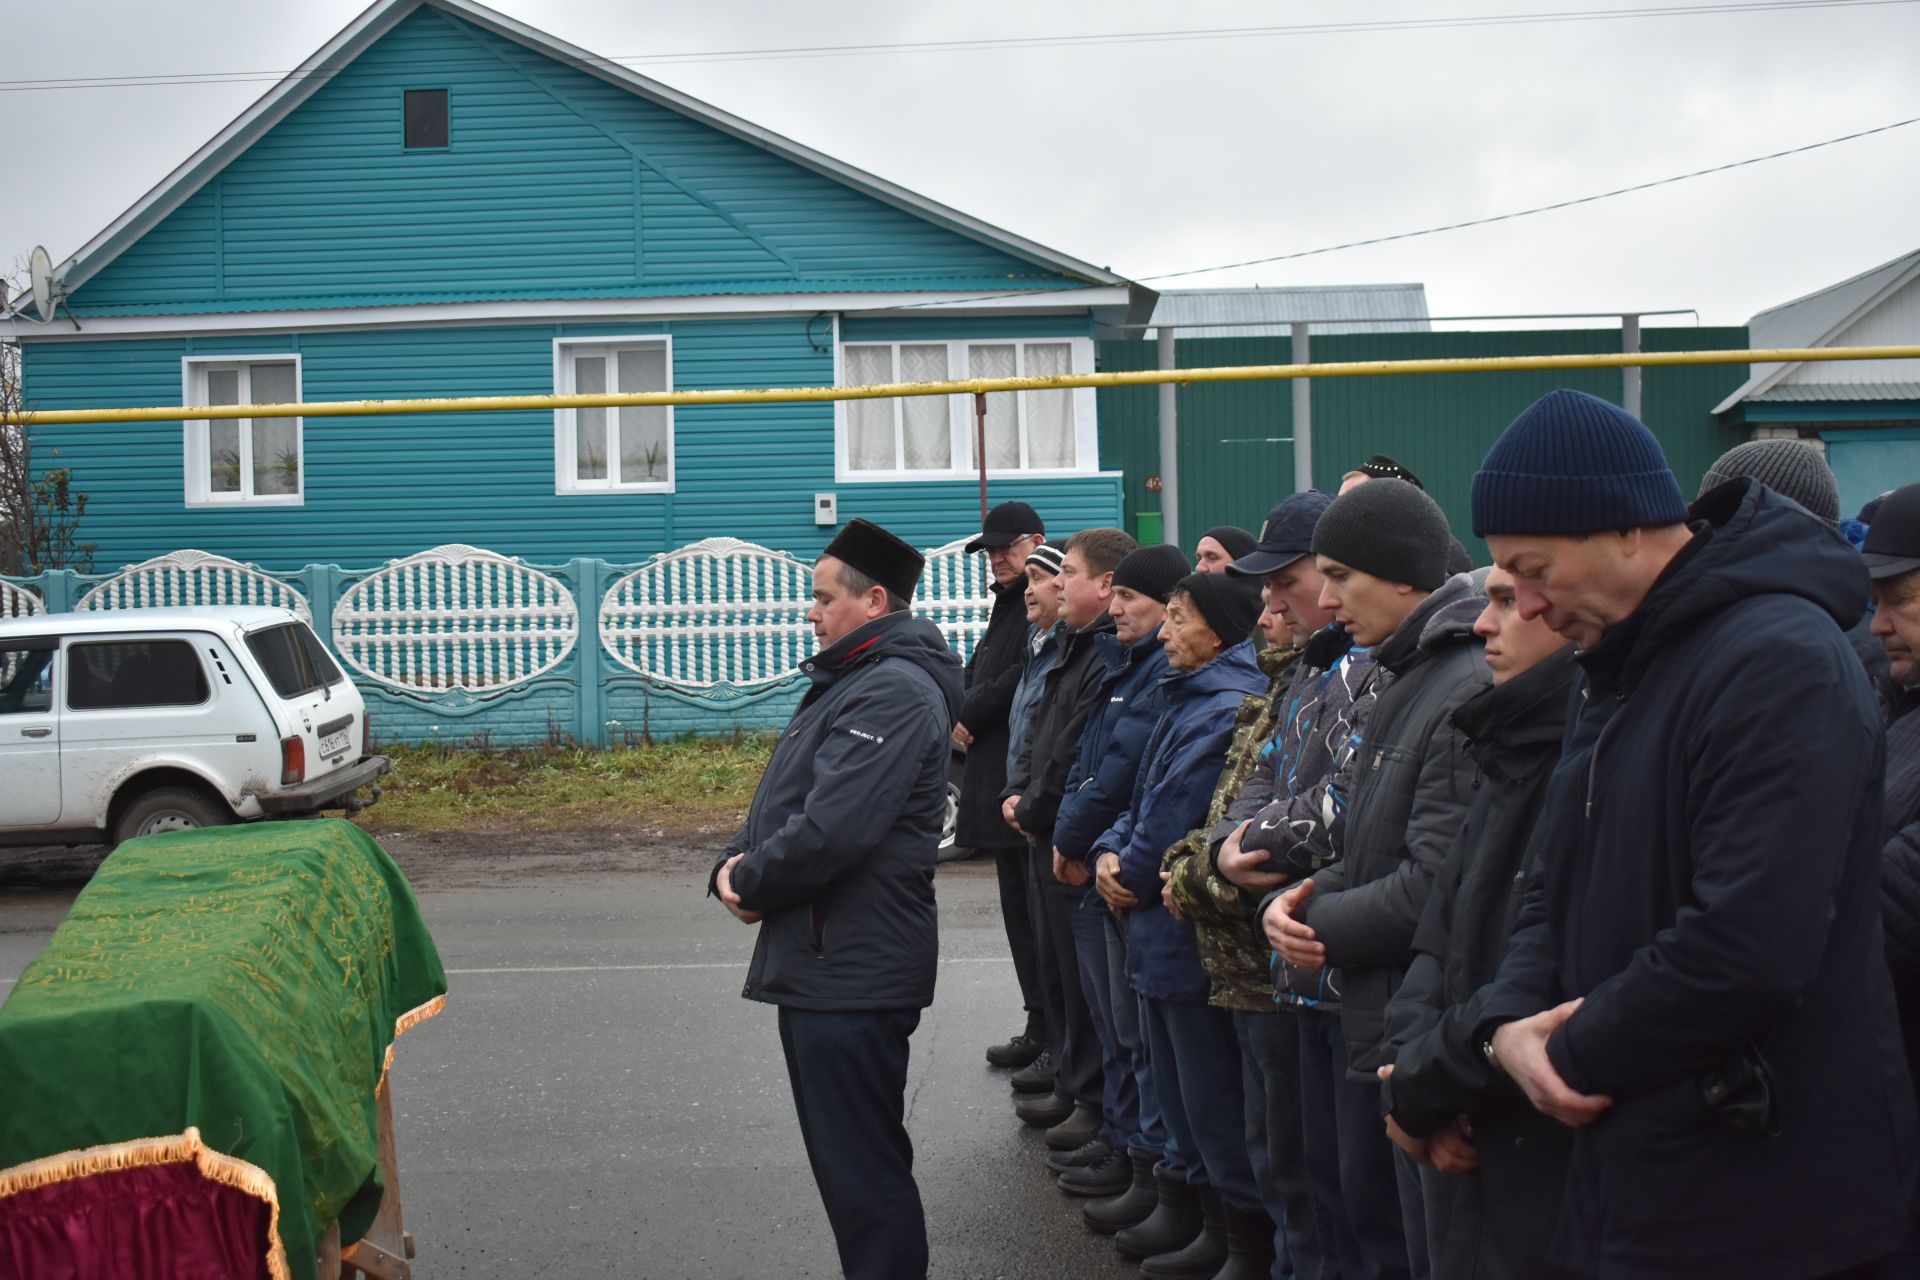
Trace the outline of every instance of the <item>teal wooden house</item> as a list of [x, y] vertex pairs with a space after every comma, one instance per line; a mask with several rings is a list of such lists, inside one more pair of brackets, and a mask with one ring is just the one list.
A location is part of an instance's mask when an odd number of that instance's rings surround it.
[[[1145, 319], [1151, 291], [884, 181], [467, 0], [381, 0], [56, 270], [76, 325], [14, 319], [29, 409], [807, 385], [1091, 370], [1096, 325]], [[364, 567], [451, 542], [545, 563], [586, 556], [632, 562], [709, 537], [730, 536], [810, 558], [834, 532], [816, 520], [816, 497], [835, 495], [838, 521], [865, 515], [930, 548], [978, 527], [971, 402], [957, 398], [895, 401], [43, 427], [39, 462], [67, 466], [91, 501], [82, 531], [104, 570], [189, 547], [282, 571], [320, 562]], [[1121, 521], [1120, 477], [1102, 468], [1092, 391], [994, 396], [985, 445], [993, 498], [1028, 500], [1060, 530]]]

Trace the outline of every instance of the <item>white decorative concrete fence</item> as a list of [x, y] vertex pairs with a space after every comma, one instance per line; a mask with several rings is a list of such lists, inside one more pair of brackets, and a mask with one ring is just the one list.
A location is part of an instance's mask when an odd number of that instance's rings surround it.
[[0, 580], [0, 618], [8, 618], [32, 616], [44, 611], [40, 598], [32, 592]]
[[404, 691], [461, 689], [470, 693], [501, 690], [529, 681], [559, 667], [574, 649], [578, 636], [579, 613], [566, 583], [517, 561], [467, 545], [449, 544], [398, 560], [366, 576], [342, 595], [332, 612], [332, 637], [337, 654], [356, 672], [378, 683]]
[[[800, 665], [817, 647], [806, 615], [811, 605], [811, 561], [733, 538], [712, 538], [627, 566], [589, 558], [538, 566], [465, 544], [439, 546], [362, 573], [324, 564], [279, 573], [200, 551], [178, 551], [107, 575], [82, 575], [62, 570], [11, 583], [0, 580], [0, 617], [50, 611], [194, 605], [273, 605], [289, 609], [313, 623], [366, 696], [383, 740], [465, 740], [485, 735], [500, 743], [565, 739], [601, 746], [639, 736], [765, 728], [780, 724], [801, 686]], [[985, 630], [990, 602], [986, 564], [957, 542], [932, 550], [914, 604], [915, 612], [936, 622], [962, 658]], [[582, 619], [591, 619], [595, 634], [583, 644]]]
[[73, 606], [78, 611], [147, 607], [185, 607], [215, 605], [261, 605], [290, 609], [311, 623], [314, 617], [304, 594], [253, 566], [196, 550], [181, 550], [128, 567], [93, 587]]

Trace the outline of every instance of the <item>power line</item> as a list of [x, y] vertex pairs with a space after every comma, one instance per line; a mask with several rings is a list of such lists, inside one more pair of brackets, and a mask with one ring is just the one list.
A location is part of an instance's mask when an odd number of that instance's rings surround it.
[[[1912, 5], [1920, 0], [1729, 0], [1719, 3], [1528, 13], [1366, 20], [1275, 26], [1203, 28], [1045, 36], [1016, 36], [950, 40], [708, 50], [562, 60], [584, 69], [652, 65], [671, 65], [913, 53], [970, 52], [1257, 38], [1273, 38], [1599, 22], [1637, 19]], [[29, 79], [0, 81], [0, 92], [16, 92], [274, 82], [301, 71], [188, 72]], [[308, 72], [310, 78], [327, 79], [337, 73]]]
[[[1141, 284], [1316, 256], [1353, 248], [1405, 240], [1506, 221], [1592, 203], [1804, 153], [1879, 134], [1920, 123], [1918, 116], [1812, 143], [1616, 189], [1539, 206], [1447, 224], [1213, 266], [1193, 268], [1134, 277]], [[941, 300], [879, 308], [889, 310], [973, 304], [1003, 298], [1042, 296], [1046, 293], [1070, 293], [1078, 290], [1050, 290], [1042, 291], [1018, 291], [954, 301]]]

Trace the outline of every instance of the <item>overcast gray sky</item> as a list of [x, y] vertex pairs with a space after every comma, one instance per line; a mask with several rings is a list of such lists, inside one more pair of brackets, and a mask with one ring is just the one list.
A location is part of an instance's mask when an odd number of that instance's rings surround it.
[[[1575, 198], [1920, 116], [1920, 2], [1857, 7], [1480, 27], [640, 65], [641, 72], [830, 154], [1048, 245], [1134, 277], [1302, 250]], [[1424, 281], [1435, 315], [1698, 307], [1704, 322], [1727, 324], [1920, 247], [1920, 123], [1866, 139], [1575, 209], [1404, 242], [1165, 282], [1170, 287]], [[1381, 0], [1364, 6], [1327, 0], [1048, 0], [1019, 6], [861, 0], [798, 5], [761, 0], [668, 4], [612, 0], [501, 0], [494, 7], [604, 56], [625, 57], [684, 52], [1643, 8], [1653, 0]], [[265, 83], [0, 91], [10, 182], [0, 209], [0, 257], [10, 261], [43, 242], [58, 261], [82, 244], [267, 88]], [[4, 79], [289, 69], [362, 10], [356, 0], [0, 0]]]

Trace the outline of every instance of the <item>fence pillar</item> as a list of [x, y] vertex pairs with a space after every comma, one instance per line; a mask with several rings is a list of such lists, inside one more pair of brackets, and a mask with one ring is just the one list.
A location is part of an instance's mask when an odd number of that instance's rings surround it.
[[609, 746], [607, 703], [604, 681], [606, 669], [598, 620], [605, 562], [592, 558], [576, 558], [568, 564], [579, 624], [575, 655], [577, 694], [573, 737], [579, 745], [593, 747]]
[[[1313, 470], [1311, 380], [1305, 377], [1292, 379], [1292, 434], [1294, 477], [1294, 492], [1302, 492], [1313, 488]], [[1291, 326], [1291, 363], [1303, 365], [1311, 362], [1309, 323], [1295, 321]]]
[[[1642, 418], [1642, 402], [1643, 370], [1637, 366], [1622, 367], [1622, 407], [1635, 418]], [[1622, 315], [1622, 336], [1621, 349], [1624, 354], [1637, 354], [1642, 350], [1641, 317], [1638, 313]]]
[[75, 571], [63, 569], [45, 571], [41, 576], [39, 584], [44, 606], [48, 613], [71, 611], [79, 594]]
[[339, 566], [310, 564], [298, 573], [303, 579], [314, 631], [329, 649], [335, 649], [333, 634], [333, 617], [340, 570]]
[[[1161, 490], [1162, 535], [1164, 542], [1181, 547], [1179, 524], [1179, 471], [1176, 385], [1170, 382], [1161, 384], [1158, 391], [1159, 463]], [[1177, 368], [1176, 337], [1174, 328], [1163, 326], [1156, 330], [1158, 367], [1164, 371]]]

